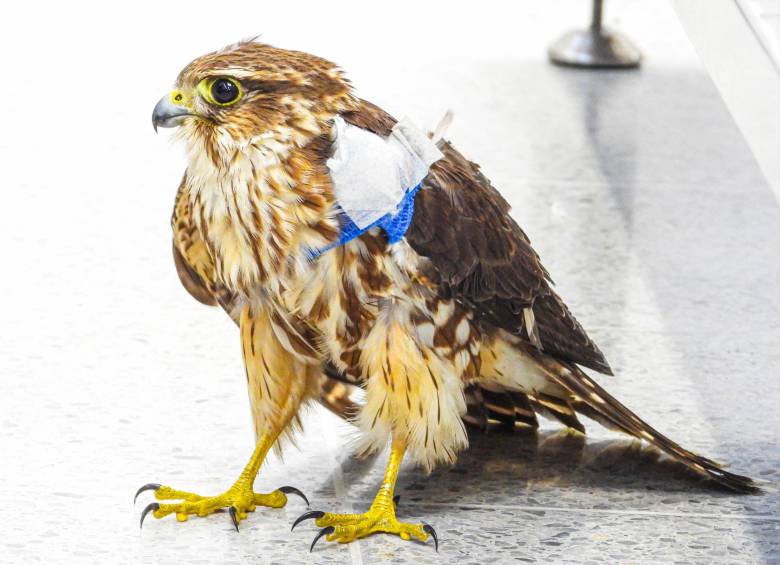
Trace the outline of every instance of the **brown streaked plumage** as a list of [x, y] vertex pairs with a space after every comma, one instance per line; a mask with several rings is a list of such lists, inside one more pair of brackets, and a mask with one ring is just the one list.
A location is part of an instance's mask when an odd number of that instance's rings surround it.
[[[543, 349], [553, 355], [608, 374], [611, 370], [603, 355], [550, 286], [551, 279], [526, 235], [509, 214], [510, 206], [475, 164], [467, 160], [450, 143], [444, 142], [440, 145], [446, 159], [434, 164], [416, 200], [414, 220], [406, 238], [417, 253], [430, 259], [435, 268], [441, 294], [455, 297], [466, 302], [491, 324], [529, 339], [528, 329], [523, 313], [525, 309], [532, 309]], [[388, 135], [396, 120], [373, 104], [363, 101], [360, 110], [346, 113], [345, 118], [354, 124], [381, 135]]]
[[[379, 108], [354, 96], [349, 84], [333, 64], [310, 55], [248, 41], [198, 59], [181, 71], [172, 104], [161, 100], [154, 118], [162, 125], [181, 125], [179, 136], [186, 144], [189, 164], [176, 197], [173, 220], [175, 263], [184, 287], [201, 303], [221, 305], [239, 325], [258, 446], [249, 467], [255, 474], [265, 450], [296, 423], [299, 406], [315, 398], [362, 429], [366, 451], [393, 444], [386, 482], [369, 512], [354, 519], [332, 513], [316, 518], [319, 525], [332, 527], [327, 539], [349, 540], [380, 530], [427, 540], [428, 528], [397, 522], [388, 502], [403, 454], [429, 469], [440, 462], [452, 462], [468, 442], [463, 421], [484, 427], [491, 421], [537, 427], [537, 412], [584, 433], [578, 413], [643, 440], [725, 487], [742, 492], [756, 490], [750, 479], [724, 471], [716, 463], [687, 451], [653, 429], [597, 385], [580, 367], [611, 375], [606, 359], [552, 288], [551, 279], [525, 234], [510, 215], [509, 206], [477, 166], [444, 140], [438, 144], [445, 157], [433, 165], [416, 197], [413, 222], [403, 241], [391, 245], [378, 227], [312, 260], [309, 251], [324, 248], [338, 237], [340, 220], [326, 163], [331, 151], [334, 117], [386, 137], [396, 121]], [[237, 98], [224, 106], [208, 98], [217, 80], [233, 83]], [[229, 503], [242, 509], [242, 499], [232, 489], [203, 511]], [[359, 406], [348, 399], [351, 387], [363, 387], [366, 401]], [[167, 508], [154, 514], [202, 512], [188, 508]]]

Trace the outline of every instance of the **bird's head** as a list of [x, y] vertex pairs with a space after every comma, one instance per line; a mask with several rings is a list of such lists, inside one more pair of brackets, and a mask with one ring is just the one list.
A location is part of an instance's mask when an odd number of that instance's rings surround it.
[[155, 106], [152, 119], [154, 127], [181, 127], [183, 135], [193, 141], [208, 141], [222, 145], [229, 144], [246, 145], [259, 137], [271, 134], [280, 142], [301, 145], [321, 132], [323, 121], [348, 108], [352, 101], [349, 83], [335, 65], [323, 59], [305, 53], [280, 49], [253, 41], [245, 41], [196, 59], [181, 71], [171, 92], [165, 95]]

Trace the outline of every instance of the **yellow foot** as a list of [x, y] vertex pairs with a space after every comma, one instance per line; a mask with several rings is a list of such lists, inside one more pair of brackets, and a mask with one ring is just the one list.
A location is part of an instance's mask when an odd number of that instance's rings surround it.
[[297, 524], [308, 519], [314, 518], [317, 526], [322, 528], [315, 537], [311, 545], [310, 552], [321, 537], [325, 536], [326, 541], [337, 541], [341, 543], [346, 543], [380, 532], [399, 535], [402, 539], [407, 540], [414, 538], [422, 542], [426, 542], [429, 536], [433, 538], [436, 551], [438, 551], [438, 542], [437, 535], [433, 527], [425, 523], [415, 524], [400, 522], [396, 519], [395, 512], [393, 505], [376, 505], [363, 514], [337, 514], [318, 511], [311, 511], [304, 514], [295, 521], [292, 527], [294, 529]]
[[239, 521], [246, 518], [248, 512], [253, 512], [258, 505], [276, 508], [284, 507], [287, 502], [287, 494], [295, 494], [302, 497], [308, 507], [309, 502], [303, 493], [294, 487], [284, 486], [268, 494], [253, 493], [252, 485], [240, 480], [223, 494], [212, 497], [205, 497], [189, 492], [176, 490], [170, 487], [152, 483], [143, 486], [136, 492], [136, 499], [141, 492], [153, 490], [156, 500], [181, 500], [176, 503], [161, 503], [153, 502], [146, 506], [141, 515], [140, 524], [142, 528], [145, 517], [151, 512], [154, 517], [159, 519], [171, 514], [175, 514], [178, 521], [186, 521], [190, 515], [206, 516], [227, 507], [234, 526], [237, 532]]

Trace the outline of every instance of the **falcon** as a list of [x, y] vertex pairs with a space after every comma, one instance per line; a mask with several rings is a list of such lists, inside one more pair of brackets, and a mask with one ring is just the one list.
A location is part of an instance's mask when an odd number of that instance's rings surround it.
[[[489, 420], [537, 426], [536, 413], [555, 418], [568, 427], [584, 433], [578, 414], [647, 442], [699, 474], [734, 492], [755, 492], [758, 486], [749, 478], [726, 471], [718, 463], [687, 450], [654, 429], [598, 385], [585, 369], [611, 375], [610, 365], [553, 288], [552, 281], [525, 233], [510, 215], [510, 207], [477, 166], [445, 140], [418, 134], [378, 107], [357, 97], [339, 67], [321, 58], [249, 40], [200, 57], [181, 70], [173, 90], [162, 98], [152, 113], [156, 127], [178, 127], [176, 135], [185, 145], [188, 163], [176, 196], [172, 220], [174, 261], [183, 286], [201, 303], [220, 306], [238, 324], [256, 439], [255, 449], [238, 479], [225, 492], [211, 497], [150, 483], [138, 491], [153, 490], [156, 500], [142, 511], [159, 519], [173, 513], [180, 522], [227, 508], [235, 526], [258, 506], [281, 507], [299, 490], [287, 485], [266, 493], [254, 492], [255, 479], [268, 452], [300, 428], [299, 414], [303, 405], [317, 400], [355, 424], [360, 429], [364, 453], [391, 447], [385, 474], [372, 505], [362, 514], [309, 511], [294, 523], [313, 518], [320, 529], [315, 538], [345, 543], [379, 532], [439, 544], [432, 526], [402, 522], [396, 516], [393, 491], [403, 459], [430, 470], [439, 463], [452, 463], [468, 443], [465, 422], [484, 426]], [[333, 164], [343, 152], [365, 163], [340, 169]], [[364, 402], [354, 404], [348, 396], [354, 386], [364, 389]], [[375, 214], [368, 223], [356, 219], [365, 210]], [[417, 178], [402, 163], [415, 159]], [[382, 159], [391, 153], [390, 169]]]

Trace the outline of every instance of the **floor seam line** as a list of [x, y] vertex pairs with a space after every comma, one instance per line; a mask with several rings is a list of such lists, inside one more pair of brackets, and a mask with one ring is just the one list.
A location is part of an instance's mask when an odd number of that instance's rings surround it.
[[[763, 521], [780, 522], [780, 517], [743, 514], [725, 514], [705, 513], [671, 512], [638, 510], [606, 509], [525, 505], [511, 505], [491, 504], [424, 502], [404, 500], [402, 506], [423, 506], [488, 509], [564, 512], [578, 512], [602, 514], [631, 515], [641, 515], [661, 517], [702, 518], [736, 520]], [[362, 499], [355, 499], [354, 503], [362, 503], [371, 502]]]

